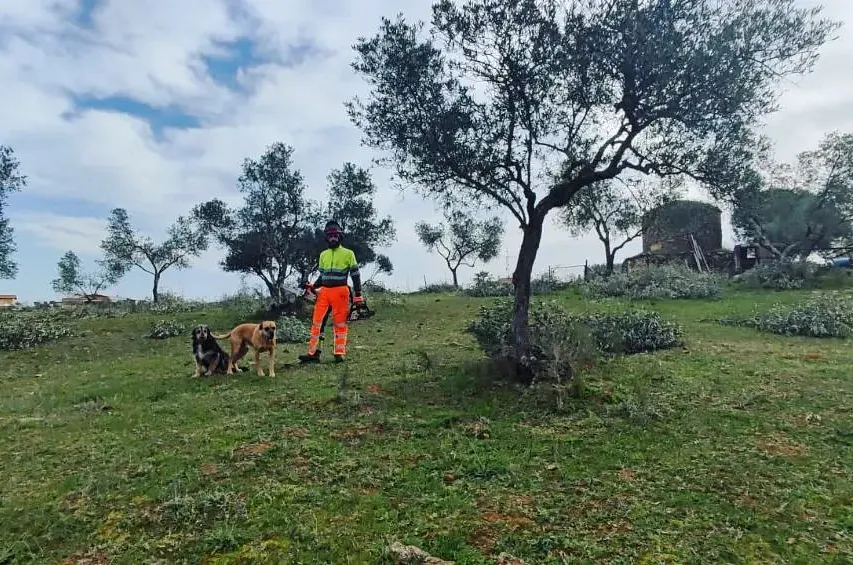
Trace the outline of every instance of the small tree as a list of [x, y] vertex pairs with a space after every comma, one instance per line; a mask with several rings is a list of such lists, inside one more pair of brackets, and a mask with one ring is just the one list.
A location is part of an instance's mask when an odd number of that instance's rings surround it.
[[373, 281], [381, 274], [386, 274], [390, 275], [393, 271], [393, 265], [389, 257], [380, 253], [375, 259], [373, 271], [370, 276], [365, 279], [367, 281]]
[[283, 304], [286, 280], [304, 273], [309, 260], [306, 250], [313, 245], [314, 231], [320, 220], [320, 206], [305, 197], [306, 186], [301, 172], [293, 168], [293, 147], [277, 142], [268, 147], [258, 160], [245, 159], [242, 165], [242, 173], [238, 180], [239, 189], [244, 198], [242, 207], [232, 211], [220, 200], [216, 199], [194, 207], [193, 216], [200, 224], [214, 233], [218, 241], [227, 251], [221, 265], [225, 271], [255, 275], [263, 281], [273, 301]]
[[[470, 203], [482, 201], [505, 208], [514, 216], [523, 233], [514, 275], [513, 355], [521, 376], [530, 377], [529, 310], [532, 271], [548, 213], [571, 203], [577, 195], [598, 183], [630, 171], [661, 176], [688, 175], [721, 195], [737, 187], [750, 167], [759, 119], [775, 107], [777, 80], [811, 70], [819, 48], [838, 25], [820, 18], [820, 8], [801, 8], [792, 0], [517, 0], [439, 0], [433, 4], [432, 30], [424, 35], [421, 24], [383, 19], [377, 35], [357, 41], [354, 68], [370, 85], [366, 100], [354, 99], [348, 106], [352, 120], [364, 131], [366, 145], [386, 151], [399, 179], [437, 200]], [[557, 183], [547, 172], [565, 161], [565, 173]]]
[[568, 206], [562, 210], [561, 220], [574, 238], [593, 230], [604, 246], [605, 256], [605, 271], [608, 275], [613, 272], [616, 254], [629, 243], [643, 234], [642, 219], [647, 212], [677, 196], [677, 184], [670, 182], [661, 182], [655, 187], [649, 187], [636, 180], [613, 179], [598, 183], [579, 193]]
[[443, 258], [452, 275], [454, 287], [459, 287], [457, 271], [462, 264], [473, 268], [477, 259], [486, 263], [498, 255], [504, 231], [503, 224], [497, 216], [484, 221], [477, 221], [469, 214], [459, 211], [453, 211], [446, 215], [446, 224], [430, 225], [424, 222], [417, 223], [415, 227], [418, 238], [428, 251], [435, 252]]
[[6, 215], [6, 208], [9, 194], [20, 190], [26, 186], [26, 177], [18, 173], [20, 162], [16, 159], [11, 147], [0, 145], [0, 279], [12, 279], [17, 275], [18, 267], [12, 257], [16, 250], [13, 230]]
[[769, 251], [778, 259], [805, 259], [814, 252], [833, 256], [835, 246], [846, 246], [853, 236], [853, 134], [832, 133], [825, 136], [817, 150], [799, 154], [797, 167], [783, 165], [770, 167], [770, 172], [738, 192], [733, 202], [732, 223], [738, 236]]
[[101, 244], [107, 269], [111, 272], [124, 274], [135, 267], [153, 276], [152, 298], [154, 302], [159, 302], [159, 284], [163, 273], [170, 268], [183, 269], [189, 267], [191, 258], [199, 256], [208, 246], [208, 239], [205, 231], [189, 219], [180, 216], [173, 225], [168, 228], [166, 240], [157, 245], [150, 237], [139, 234], [132, 228], [127, 210], [117, 207], [110, 212], [107, 229], [107, 236]]
[[76, 292], [85, 298], [85, 302], [90, 302], [102, 290], [117, 283], [123, 275], [122, 270], [113, 268], [104, 261], [98, 261], [99, 270], [91, 273], [82, 271], [80, 258], [70, 249], [60, 259], [57, 266], [58, 272], [58, 278], [52, 281], [52, 286], [55, 292], [68, 294]]

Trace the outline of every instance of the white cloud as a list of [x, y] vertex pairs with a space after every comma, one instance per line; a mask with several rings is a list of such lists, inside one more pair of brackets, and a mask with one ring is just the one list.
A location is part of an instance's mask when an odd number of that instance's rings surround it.
[[31, 240], [40, 245], [62, 252], [72, 250], [79, 255], [89, 255], [94, 256], [99, 253], [99, 245], [106, 234], [106, 223], [104, 219], [88, 217], [74, 217], [51, 213], [24, 213], [12, 215], [11, 220], [19, 239], [26, 238]]
[[[235, 183], [243, 157], [259, 155], [268, 144], [280, 140], [295, 146], [295, 164], [303, 170], [314, 198], [324, 198], [326, 174], [348, 160], [367, 166], [374, 154], [359, 145], [361, 134], [349, 121], [342, 103], [365, 88], [349, 67], [356, 38], [376, 32], [380, 17], [404, 13], [410, 18], [428, 18], [431, 1], [369, 0], [361, 3], [300, 0], [202, 0], [133, 2], [113, 0], [100, 1], [90, 29], [76, 28], [71, 20], [78, 9], [75, 3], [50, 0], [4, 0], [0, 22], [0, 73], [4, 102], [0, 107], [4, 136], [0, 142], [13, 146], [30, 181], [27, 194], [40, 197], [40, 202], [76, 199], [89, 207], [81, 219], [70, 210], [13, 209], [18, 237], [32, 237], [45, 248], [96, 253], [105, 213], [113, 206], [126, 206], [135, 222], [154, 237], [198, 201], [216, 196], [231, 200], [236, 197]], [[815, 73], [785, 86], [782, 111], [768, 118], [767, 131], [776, 141], [780, 157], [788, 159], [813, 146], [828, 129], [853, 130], [853, 75], [847, 71], [853, 50], [853, 39], [845, 26], [839, 40], [826, 46]], [[409, 192], [402, 198], [389, 187], [389, 172], [377, 167], [373, 174], [382, 187], [379, 206], [396, 218], [399, 242], [389, 253], [398, 268], [392, 282], [404, 288], [447, 277], [441, 260], [422, 251], [411, 230], [418, 219], [436, 220], [435, 208]], [[200, 119], [200, 128], [153, 133], [145, 121], [125, 114], [93, 110], [71, 115], [73, 97], [126, 97], [160, 108], [173, 107], [189, 110]], [[239, 72], [244, 91], [236, 92], [216, 83], [205, 71], [201, 56], [221, 53], [221, 42], [250, 37], [280, 60]], [[600, 260], [601, 246], [593, 236], [573, 241], [549, 221], [535, 269]], [[212, 250], [189, 272], [180, 275], [184, 288], [194, 288], [188, 277], [210, 278], [218, 253]], [[853, 6], [846, 0], [825, 0], [829, 15], [853, 22]], [[294, 64], [283, 61], [287, 54], [308, 43], [319, 55]], [[522, 234], [508, 221], [506, 248], [511, 266]], [[503, 254], [488, 266], [498, 274], [506, 273], [507, 256]], [[639, 242], [625, 251], [627, 256], [639, 249]]]

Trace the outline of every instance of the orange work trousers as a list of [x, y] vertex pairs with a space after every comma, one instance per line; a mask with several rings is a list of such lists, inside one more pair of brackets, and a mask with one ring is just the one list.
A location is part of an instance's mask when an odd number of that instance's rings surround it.
[[312, 324], [309, 341], [308, 354], [313, 356], [318, 348], [324, 317], [331, 306], [334, 332], [334, 355], [345, 355], [348, 331], [348, 320], [350, 301], [348, 286], [343, 285], [338, 287], [322, 287], [318, 289], [317, 298], [314, 306]]

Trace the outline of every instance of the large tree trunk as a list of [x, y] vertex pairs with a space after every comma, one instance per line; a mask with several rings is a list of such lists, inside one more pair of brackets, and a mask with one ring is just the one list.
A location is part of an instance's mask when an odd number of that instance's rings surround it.
[[512, 324], [512, 328], [515, 350], [516, 375], [519, 380], [528, 384], [532, 381], [533, 376], [529, 363], [530, 347], [528, 326], [530, 303], [532, 271], [539, 245], [541, 241], [544, 218], [535, 215], [530, 218], [529, 223], [524, 229], [522, 242], [513, 278], [515, 303]]
[[610, 241], [604, 241], [605, 252], [606, 256], [606, 260], [605, 271], [608, 276], [612, 274], [614, 270], [615, 256], [615, 252], [611, 250]]
[[450, 270], [452, 274], [452, 280], [454, 287], [458, 289], [459, 287], [458, 281], [457, 270], [458, 269], [450, 268]]
[[264, 280], [269, 292], [271, 301], [275, 304], [280, 305], [282, 301], [282, 294], [281, 289], [276, 282]]
[[159, 284], [161, 273], [159, 272], [155, 272], [153, 280], [153, 284], [152, 293], [153, 302], [156, 303], [159, 301]]

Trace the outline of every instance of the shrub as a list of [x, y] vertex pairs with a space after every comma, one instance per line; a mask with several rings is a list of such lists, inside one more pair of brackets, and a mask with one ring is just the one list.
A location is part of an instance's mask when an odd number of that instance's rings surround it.
[[531, 281], [531, 292], [536, 294], [561, 291], [571, 286], [574, 283], [560, 280], [552, 273], [547, 272], [535, 278]]
[[368, 280], [363, 283], [362, 287], [365, 293], [369, 293], [376, 294], [389, 292], [384, 283], [380, 281], [376, 281]]
[[629, 273], [617, 271], [608, 277], [594, 277], [584, 283], [583, 287], [587, 295], [598, 298], [607, 297], [624, 297], [632, 300], [662, 298], [675, 299], [701, 299], [718, 298], [722, 293], [722, 278], [718, 275], [710, 273], [701, 273], [681, 265], [674, 264], [636, 268]]
[[[683, 332], [678, 324], [663, 320], [658, 313], [641, 310], [635, 310], [617, 313], [568, 313], [553, 301], [531, 303], [529, 322], [534, 374], [538, 377], [550, 375], [565, 379], [576, 373], [573, 368], [589, 366], [598, 354], [632, 354], [681, 346]], [[469, 324], [469, 330], [489, 357], [500, 358], [512, 355], [511, 326], [513, 304], [512, 300], [503, 300], [480, 308], [480, 316]]]
[[307, 342], [310, 336], [310, 331], [308, 326], [301, 320], [294, 316], [282, 316], [277, 320], [276, 341], [279, 343], [303, 343]]
[[370, 299], [370, 306], [372, 309], [375, 305], [381, 308], [392, 307], [406, 307], [406, 300], [405, 296], [397, 292], [392, 292], [390, 291], [386, 293], [382, 293], [378, 296]]
[[487, 272], [483, 271], [476, 274], [472, 286], [464, 291], [466, 295], [474, 297], [504, 297], [512, 295], [513, 291], [512, 285], [505, 282], [498, 281]]
[[203, 301], [191, 300], [187, 300], [179, 296], [165, 292], [159, 295], [158, 302], [140, 302], [136, 304], [136, 309], [153, 313], [162, 314], [173, 314], [193, 312], [205, 309], [206, 305]]
[[590, 329], [596, 345], [601, 352], [612, 354], [634, 354], [678, 347], [683, 344], [683, 330], [679, 324], [664, 319], [656, 312], [638, 309], [614, 313], [593, 313], [576, 315], [572, 317]]
[[787, 290], [798, 289], [813, 285], [818, 277], [818, 264], [802, 261], [774, 261], [767, 263], [761, 263], [746, 271], [737, 278], [745, 288], [760, 289]]
[[70, 327], [47, 316], [41, 315], [5, 315], [0, 318], [0, 350], [18, 350], [31, 348], [35, 346], [74, 335]]
[[265, 302], [264, 298], [259, 292], [244, 288], [234, 294], [223, 296], [216, 305], [229, 310], [237, 317], [243, 319], [251, 317], [256, 312], [265, 306]]
[[153, 339], [165, 339], [181, 335], [185, 330], [185, 326], [174, 320], [159, 320], [151, 326], [148, 336]]
[[[594, 278], [602, 278], [607, 276], [607, 268], [605, 264], [593, 264], [591, 265], [587, 265], [586, 276], [591, 279]], [[619, 272], [618, 266], [615, 267], [615, 272]]]
[[749, 327], [765, 332], [788, 336], [800, 336], [822, 338], [847, 338], [853, 336], [853, 304], [849, 298], [832, 293], [816, 295], [794, 305], [775, 305], [765, 312], [760, 312], [748, 317], [734, 317], [721, 319], [720, 324]]
[[418, 292], [422, 293], [431, 294], [455, 293], [459, 290], [453, 284], [449, 283], [429, 283], [420, 288]]
[[819, 267], [818, 274], [819, 279], [816, 286], [818, 288], [828, 290], [832, 289], [849, 288], [853, 282], [853, 271], [849, 268], [831, 266], [827, 267]]

